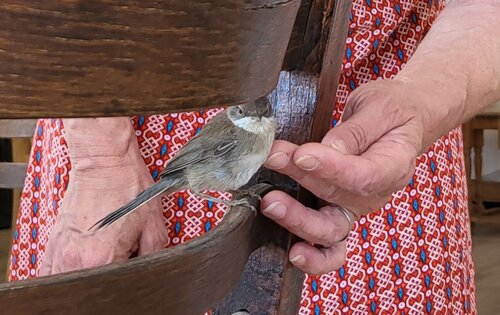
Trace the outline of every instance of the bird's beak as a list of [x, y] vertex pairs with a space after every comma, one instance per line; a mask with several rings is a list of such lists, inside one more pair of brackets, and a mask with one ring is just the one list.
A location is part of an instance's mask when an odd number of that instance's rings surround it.
[[261, 113], [260, 112], [261, 117], [265, 117], [269, 118], [273, 114], [273, 110], [271, 104], [266, 99], [266, 107], [263, 109]]

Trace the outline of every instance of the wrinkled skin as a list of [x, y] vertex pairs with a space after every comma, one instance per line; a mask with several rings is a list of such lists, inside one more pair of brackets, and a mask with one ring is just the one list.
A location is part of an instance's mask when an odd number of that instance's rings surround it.
[[[354, 220], [361, 215], [375, 211], [390, 199], [392, 193], [406, 186], [413, 172], [416, 157], [426, 151], [437, 139], [471, 118], [482, 109], [500, 99], [500, 56], [497, 52], [500, 47], [500, 3], [492, 0], [452, 0], [445, 8], [403, 69], [391, 80], [373, 81], [359, 86], [348, 98], [342, 123], [328, 132], [321, 143], [309, 143], [299, 146], [283, 141], [276, 141], [266, 166], [289, 176], [320, 198], [351, 210], [350, 219]], [[263, 198], [262, 213], [305, 240], [293, 245], [290, 251], [290, 261], [298, 268], [310, 274], [323, 274], [337, 269], [343, 264], [346, 253], [345, 242], [340, 242], [349, 231], [349, 221], [335, 206], [326, 206], [317, 211], [309, 209], [283, 193], [271, 192]], [[323, 245], [321, 249], [314, 247], [311, 243]]]
[[[351, 211], [351, 220], [355, 220], [359, 216], [376, 210], [388, 201], [393, 192], [406, 186], [412, 176], [417, 155], [422, 149], [423, 137], [422, 112], [414, 108], [419, 104], [411, 102], [411, 94], [401, 82], [385, 80], [373, 82], [362, 86], [353, 92], [348, 100], [342, 123], [329, 131], [320, 143], [307, 143], [300, 146], [281, 140], [275, 141], [270, 157], [264, 166], [289, 176], [323, 200], [341, 205]], [[300, 268], [312, 274], [321, 274], [337, 269], [342, 265], [346, 253], [345, 242], [338, 243], [350, 230], [349, 221], [335, 206], [326, 206], [317, 211], [306, 207], [289, 196], [279, 191], [273, 191], [263, 198], [263, 213], [308, 242], [299, 242], [291, 248], [290, 259]], [[314, 248], [310, 243], [322, 245], [322, 249]]]
[[[51, 232], [40, 270], [42, 276], [103, 265], [108, 263], [125, 260], [132, 256], [149, 254], [165, 247], [167, 240], [167, 232], [164, 223], [160, 197], [153, 200], [138, 211], [120, 220], [108, 228], [92, 232], [88, 231], [89, 227], [105, 215], [132, 199], [140, 192], [151, 185], [153, 181], [140, 155], [137, 143], [129, 119], [123, 119], [114, 124], [108, 117], [95, 120], [82, 119], [65, 121], [68, 145], [72, 154], [70, 180], [55, 224]], [[121, 128], [125, 145], [121, 146], [113, 145], [114, 151], [107, 155], [102, 154], [101, 150], [108, 150], [105, 144], [114, 140], [109, 135], [113, 128]], [[102, 147], [83, 146], [82, 139], [86, 139], [89, 135], [97, 143], [101, 143]], [[81, 135], [75, 130], [80, 130], [85, 128]]]

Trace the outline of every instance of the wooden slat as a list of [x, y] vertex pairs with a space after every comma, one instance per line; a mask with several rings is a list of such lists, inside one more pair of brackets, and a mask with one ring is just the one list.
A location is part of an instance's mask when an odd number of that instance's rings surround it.
[[[200, 237], [188, 242], [151, 255], [134, 258], [122, 263], [116, 263], [93, 269], [88, 269], [46, 277], [0, 285], [0, 302], [2, 314], [30, 315], [35, 314], [63, 314], [67, 315], [84, 314], [146, 314], [199, 315], [224, 297], [238, 279], [248, 257], [254, 250], [268, 241], [274, 239], [273, 233], [281, 229], [260, 214], [255, 220], [254, 213], [247, 208], [235, 207], [229, 211], [219, 226]], [[253, 204], [258, 208], [258, 201], [253, 199]]]
[[[28, 163], [29, 161], [32, 140], [27, 138], [19, 138], [11, 140], [12, 144], [12, 161], [20, 163]], [[12, 208], [12, 226], [15, 226], [18, 215], [20, 205], [20, 201], [22, 193], [22, 189], [20, 186], [18, 189], [14, 189], [12, 193], [12, 201], [13, 199]]]
[[485, 201], [496, 202], [500, 202], [500, 182], [492, 181], [481, 181], [473, 180], [472, 182], [475, 187], [476, 193], [476, 199], [482, 202]]
[[304, 38], [306, 31], [307, 22], [309, 17], [311, 6], [312, 0], [302, 0], [296, 18], [295, 23], [293, 27], [292, 34], [288, 45], [282, 70], [290, 71], [298, 69], [299, 62], [301, 57]]
[[16, 163], [0, 162], [0, 188], [23, 188], [24, 180], [26, 172], [26, 167], [27, 167], [26, 163]]
[[149, 0], [115, 0], [59, 1], [3, 0], [0, 5], [0, 118], [111, 116], [160, 113], [189, 110], [223, 104], [232, 104], [254, 99], [267, 94], [275, 87], [301, 0], [222, 0], [200, 1], [170, 0], [163, 1]]
[[32, 138], [36, 124], [36, 119], [6, 119], [4, 120], [0, 120], [0, 138]]
[[[330, 120], [333, 109], [348, 28], [348, 20], [351, 4], [351, 0], [339, 0], [334, 3], [324, 2], [324, 19], [320, 19], [325, 23], [319, 28], [315, 27], [310, 30], [324, 34], [319, 36], [311, 36], [321, 42], [324, 37], [326, 50], [319, 54], [325, 58], [320, 65], [303, 71], [292, 71], [282, 72], [277, 87], [270, 97], [281, 127], [278, 132], [278, 138], [300, 144], [310, 141], [319, 141], [330, 128]], [[298, 239], [289, 233], [284, 233], [280, 238], [279, 246], [262, 248], [251, 257], [240, 280], [235, 288], [214, 311], [214, 315], [225, 315], [236, 309], [246, 309], [252, 314], [266, 314], [289, 315], [298, 313], [303, 285], [304, 274], [288, 262], [289, 249]], [[257, 180], [267, 180], [273, 183], [279, 183], [280, 187], [299, 199], [302, 203], [314, 207], [320, 203], [318, 199], [292, 181], [283, 176], [273, 172], [262, 172]], [[322, 70], [319, 74], [313, 71]], [[320, 10], [317, 6], [312, 10]]]

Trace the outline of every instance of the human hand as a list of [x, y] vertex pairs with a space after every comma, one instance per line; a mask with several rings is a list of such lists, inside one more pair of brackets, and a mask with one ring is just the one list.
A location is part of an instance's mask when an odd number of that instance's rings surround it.
[[[348, 99], [342, 123], [329, 131], [320, 143], [307, 143], [300, 146], [284, 141], [275, 141], [269, 159], [264, 166], [289, 176], [318, 197], [330, 203], [335, 203], [348, 210], [349, 219], [334, 205], [325, 206], [317, 211], [306, 207], [286, 194], [278, 191], [269, 192], [262, 200], [262, 213], [306, 241], [294, 244], [290, 250], [289, 259], [298, 268], [310, 274], [322, 274], [338, 269], [343, 263], [346, 253], [345, 242], [340, 242], [350, 230], [350, 222], [361, 215], [377, 210], [389, 200], [392, 193], [406, 186], [413, 174], [416, 158], [424, 149], [424, 143], [428, 143], [423, 124], [431, 111], [420, 103], [419, 92], [409, 89], [404, 83], [393, 80], [381, 80], [365, 84], [354, 91]], [[324, 246], [322, 248], [314, 247], [311, 243]]]
[[[66, 128], [69, 148], [72, 152], [70, 180], [54, 226], [51, 231], [40, 269], [40, 275], [43, 276], [85, 268], [93, 267], [124, 260], [137, 255], [141, 256], [160, 250], [165, 247], [167, 240], [167, 232], [164, 223], [160, 198], [152, 200], [136, 212], [132, 213], [109, 227], [95, 231], [88, 231], [92, 225], [107, 214], [130, 201], [139, 193], [151, 185], [153, 181], [145, 164], [140, 155], [135, 137], [125, 138], [129, 143], [121, 147], [109, 142], [110, 150], [103, 147], [102, 151], [90, 150], [94, 155], [86, 154], [83, 150], [89, 150], [80, 140], [103, 143], [94, 137], [77, 137], [71, 128], [75, 127], [78, 122], [70, 122]], [[98, 134], [108, 137], [114, 127], [112, 123], [105, 123], [107, 130]], [[129, 121], [125, 121], [123, 126], [131, 128]], [[100, 127], [91, 123], [90, 126], [96, 130]], [[82, 144], [82, 150], [77, 147]]]

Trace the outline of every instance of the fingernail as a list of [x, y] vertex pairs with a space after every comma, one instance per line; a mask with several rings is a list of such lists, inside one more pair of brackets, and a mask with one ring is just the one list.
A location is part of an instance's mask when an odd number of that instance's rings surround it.
[[340, 153], [344, 154], [348, 154], [347, 149], [344, 142], [342, 141], [333, 141], [330, 145], [333, 149]]
[[275, 201], [268, 206], [264, 209], [262, 210], [267, 216], [278, 219], [284, 218], [286, 214], [286, 208], [281, 202]]
[[297, 255], [290, 259], [290, 262], [293, 264], [297, 266], [303, 266], [305, 263], [305, 256], [301, 255]]
[[269, 157], [265, 163], [265, 167], [266, 166], [273, 169], [279, 169], [283, 168], [287, 165], [289, 161], [289, 155], [283, 152], [276, 152]]
[[313, 170], [317, 168], [319, 164], [319, 162], [317, 158], [313, 156], [309, 155], [305, 155], [295, 160], [295, 164], [301, 168], [305, 170]]

